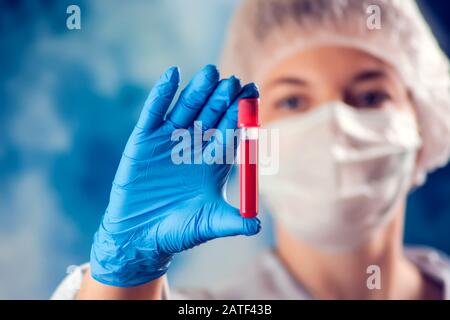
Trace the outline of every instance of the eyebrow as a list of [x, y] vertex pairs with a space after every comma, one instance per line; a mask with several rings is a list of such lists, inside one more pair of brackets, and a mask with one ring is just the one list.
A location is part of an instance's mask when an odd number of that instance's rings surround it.
[[368, 70], [360, 73], [353, 78], [351, 82], [353, 83], [374, 80], [388, 77], [386, 73], [384, 71], [378, 70]]
[[[351, 83], [354, 83], [386, 78], [389, 76], [384, 71], [380, 70], [367, 70], [358, 74], [352, 78]], [[289, 77], [285, 77], [279, 78], [268, 84], [270, 88], [271, 87], [282, 84], [286, 84], [302, 86], [308, 86], [308, 82], [305, 80], [300, 78], [287, 76]]]
[[277, 79], [270, 83], [269, 86], [271, 87], [282, 84], [298, 85], [302, 86], [306, 86], [308, 85], [307, 81], [304, 80], [300, 78], [294, 77], [284, 77]]

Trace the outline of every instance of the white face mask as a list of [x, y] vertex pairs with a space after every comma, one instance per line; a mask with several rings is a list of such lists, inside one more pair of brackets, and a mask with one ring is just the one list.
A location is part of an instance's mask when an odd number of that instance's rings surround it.
[[410, 187], [418, 149], [421, 143], [416, 122], [411, 114], [394, 110], [357, 110], [340, 102], [336, 102], [321, 106], [311, 112], [294, 116], [273, 123], [266, 128], [275, 128], [280, 130], [280, 142], [279, 146], [280, 158], [279, 172], [275, 175], [260, 177], [260, 187], [267, 205], [276, 220], [280, 221], [294, 236], [320, 249], [331, 252], [350, 251], [359, 247], [371, 238], [378, 229], [392, 219], [400, 200], [404, 199]]

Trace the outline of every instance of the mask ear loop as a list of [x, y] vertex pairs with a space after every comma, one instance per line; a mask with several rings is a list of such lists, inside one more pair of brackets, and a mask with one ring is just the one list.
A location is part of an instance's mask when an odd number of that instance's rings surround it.
[[[422, 143], [417, 152], [416, 157], [415, 166], [412, 175], [411, 181], [410, 192], [417, 190], [425, 181], [425, 173], [421, 170], [419, 168], [424, 155], [423, 152], [424, 148]], [[417, 105], [415, 101], [414, 96], [410, 89], [407, 90], [408, 102], [413, 106], [414, 112], [414, 117], [419, 136], [421, 140], [424, 141], [423, 133], [423, 129], [418, 120]]]
[[[414, 191], [418, 189], [425, 181], [425, 176], [424, 172], [419, 169], [419, 164], [421, 161], [423, 157], [423, 147], [420, 147], [417, 152], [414, 171], [413, 169], [411, 182], [410, 191]], [[421, 133], [419, 129], [419, 134], [421, 137]]]

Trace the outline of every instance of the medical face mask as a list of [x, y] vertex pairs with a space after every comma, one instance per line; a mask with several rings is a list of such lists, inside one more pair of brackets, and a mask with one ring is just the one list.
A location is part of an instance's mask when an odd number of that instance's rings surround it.
[[279, 172], [274, 175], [261, 176], [260, 187], [269, 210], [277, 221], [281, 222], [292, 235], [322, 250], [333, 252], [354, 250], [369, 240], [377, 230], [392, 219], [401, 200], [405, 198], [410, 187], [416, 160], [417, 151], [421, 144], [416, 121], [412, 115], [402, 111], [387, 109], [358, 110], [339, 102], [321, 106], [310, 112], [274, 122], [266, 128], [271, 129], [279, 129]]

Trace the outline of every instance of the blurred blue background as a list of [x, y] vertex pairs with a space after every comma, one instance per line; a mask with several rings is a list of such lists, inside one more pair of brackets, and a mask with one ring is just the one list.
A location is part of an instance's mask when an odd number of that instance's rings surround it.
[[[167, 66], [180, 65], [184, 83], [202, 64], [217, 63], [227, 23], [237, 0], [176, 0], [122, 1], [118, 0], [70, 1], [63, 0], [15, 1], [0, 0], [0, 279], [0, 298], [48, 298], [70, 265], [88, 261], [91, 241], [107, 203], [110, 185], [124, 145], [150, 87]], [[174, 286], [212, 286], [224, 281], [237, 268], [248, 261], [271, 241], [270, 226], [259, 236], [242, 242], [236, 239], [218, 240], [177, 256], [169, 276]], [[432, 245], [450, 254], [450, 166], [431, 174], [426, 185], [411, 195], [408, 207], [405, 242]], [[450, 53], [450, 12], [447, 1], [427, 0], [420, 3], [444, 49]], [[72, 3], [81, 7], [82, 30], [66, 29], [66, 9]], [[270, 225], [268, 218], [263, 215], [263, 224]]]

